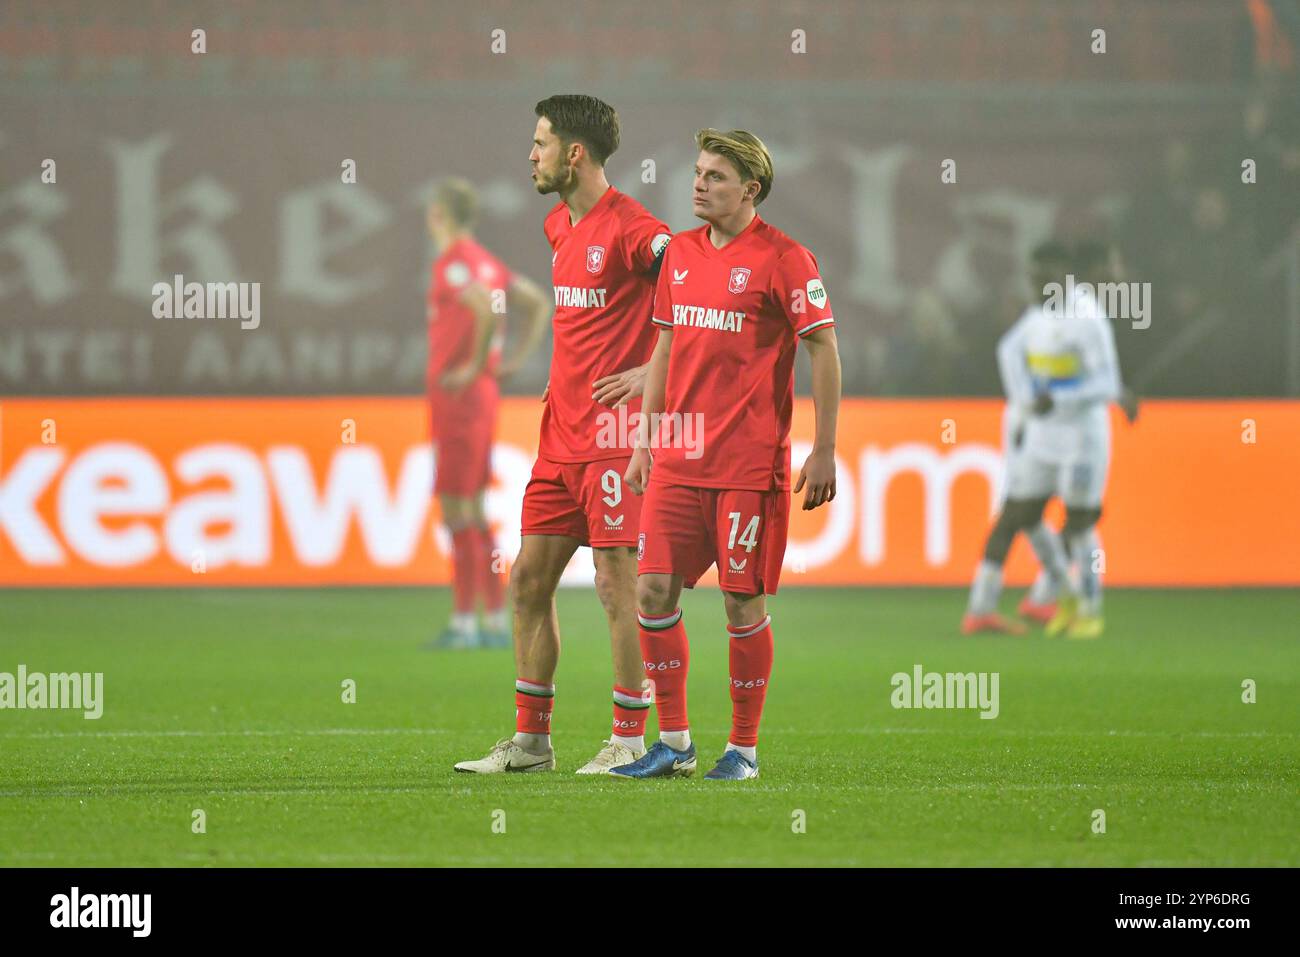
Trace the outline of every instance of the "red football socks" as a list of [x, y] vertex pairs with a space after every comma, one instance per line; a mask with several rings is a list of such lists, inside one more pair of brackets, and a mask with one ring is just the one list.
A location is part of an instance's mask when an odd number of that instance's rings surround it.
[[773, 665], [774, 645], [770, 616], [766, 616], [758, 625], [738, 627], [728, 625], [731, 696], [733, 703], [732, 729], [729, 740], [732, 744], [743, 747], [757, 746], [758, 729]]
[[688, 730], [687, 703], [687, 678], [689, 663], [689, 646], [680, 608], [670, 615], [660, 618], [638, 615], [640, 643], [647, 677], [650, 681], [658, 716], [660, 732], [683, 731]]
[[452, 563], [454, 608], [457, 614], [472, 614], [475, 610], [475, 592], [478, 585], [479, 571], [477, 567], [479, 550], [477, 530], [471, 527], [458, 529], [452, 533]]
[[549, 735], [555, 690], [553, 685], [518, 679], [516, 683], [516, 729], [517, 733]]
[[630, 738], [638, 738], [644, 736], [646, 719], [649, 713], [651, 698], [641, 692], [614, 685], [613, 690], [613, 719], [612, 734], [617, 737]]
[[488, 614], [500, 611], [504, 605], [504, 578], [494, 567], [498, 558], [494, 553], [496, 547], [494, 537], [490, 528], [485, 526], [476, 529], [478, 540], [477, 554], [478, 590], [483, 600], [484, 609]]

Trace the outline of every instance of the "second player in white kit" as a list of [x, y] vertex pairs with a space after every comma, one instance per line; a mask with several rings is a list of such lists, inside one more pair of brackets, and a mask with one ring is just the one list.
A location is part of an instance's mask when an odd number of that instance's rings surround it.
[[[998, 344], [998, 363], [1008, 401], [1004, 422], [1006, 486], [1003, 508], [989, 538], [972, 590], [963, 631], [1024, 631], [996, 613], [1004, 560], [1017, 531], [1026, 531], [1045, 569], [1021, 607], [1021, 613], [1046, 621], [1049, 635], [1065, 631], [1077, 638], [1098, 637], [1102, 630], [1100, 572], [1103, 562], [1095, 526], [1100, 517], [1111, 454], [1109, 404], [1121, 398], [1119, 365], [1111, 323], [1089, 285], [1031, 305]], [[1061, 498], [1068, 514], [1060, 538], [1079, 571], [1077, 584], [1069, 582], [1060, 542], [1041, 521], [1046, 502], [1055, 495]], [[1098, 244], [1085, 244], [1072, 263], [1083, 281], [1105, 280], [1107, 248]], [[1044, 276], [1060, 261], [1056, 244], [1045, 244], [1035, 255], [1036, 273]], [[1060, 601], [1049, 618], [1032, 613], [1048, 608], [1060, 591]]]

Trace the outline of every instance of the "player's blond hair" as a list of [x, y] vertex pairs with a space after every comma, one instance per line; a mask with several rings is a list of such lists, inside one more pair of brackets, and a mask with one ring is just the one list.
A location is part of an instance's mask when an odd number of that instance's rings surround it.
[[771, 154], [761, 140], [753, 134], [744, 130], [733, 130], [725, 133], [715, 129], [708, 128], [697, 131], [696, 138], [697, 146], [703, 151], [722, 156], [731, 162], [743, 181], [757, 180], [761, 187], [754, 201], [756, 207], [769, 195], [774, 177]]
[[465, 228], [472, 227], [477, 221], [479, 206], [478, 190], [469, 180], [459, 177], [448, 177], [437, 184], [434, 193], [434, 201], [444, 209], [458, 227]]

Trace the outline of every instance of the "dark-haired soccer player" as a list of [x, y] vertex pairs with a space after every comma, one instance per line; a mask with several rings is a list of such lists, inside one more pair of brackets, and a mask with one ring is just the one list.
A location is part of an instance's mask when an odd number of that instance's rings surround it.
[[[1113, 331], [1091, 283], [1107, 280], [1104, 258], [1084, 245], [1084, 255], [1074, 254], [1070, 265], [1085, 278], [1083, 283], [1048, 284], [1055, 290], [1042, 306], [1032, 307], [1022, 327], [1005, 347], [1004, 370], [1010, 370], [1014, 399], [1028, 410], [1018, 454], [1008, 462], [1007, 499], [990, 543], [1002, 528], [1001, 544], [1008, 545], [1016, 529], [1038, 524], [1047, 500], [1057, 494], [1066, 506], [1066, 521], [1060, 535], [1078, 568], [1078, 583], [1071, 583], [1067, 574], [1055, 574], [1062, 587], [1055, 613], [1046, 624], [1045, 633], [1079, 639], [1098, 638], [1103, 632], [1098, 544], [1094, 527], [1100, 515], [1110, 456], [1109, 402], [1121, 402], [1127, 414], [1137, 414], [1121, 385]], [[999, 556], [987, 554], [976, 575], [964, 631], [973, 614], [989, 613], [1001, 580], [1001, 562], [1006, 548], [998, 547]]]
[[[810, 354], [816, 418], [815, 443], [795, 486], [807, 511], [835, 498], [835, 439], [841, 376], [834, 322], [816, 260], [805, 247], [764, 221], [755, 210], [771, 191], [774, 166], [766, 146], [750, 132], [699, 131], [693, 210], [707, 225], [677, 235], [669, 246], [659, 281], [652, 322], [661, 328], [645, 385], [641, 436], [624, 478], [633, 491], [644, 491], [637, 595], [642, 653], [659, 715], [660, 739], [640, 760], [611, 770], [613, 776], [640, 778], [691, 774], [697, 761], [687, 717], [688, 640], [678, 603], [682, 586], [690, 587], [716, 562], [728, 623], [732, 723], [726, 750], [706, 778], [739, 780], [758, 776], [758, 727], [772, 670], [773, 635], [764, 595], [776, 593], [786, 542], [790, 496], [790, 440], [796, 343], [802, 339]], [[677, 441], [691, 421], [703, 428], [703, 446]], [[662, 412], [658, 427], [647, 416]]]
[[[434, 491], [452, 544], [453, 613], [449, 624], [436, 641], [438, 648], [509, 647], [509, 628], [504, 608], [504, 584], [495, 567], [493, 536], [484, 511], [484, 499], [491, 473], [491, 452], [499, 403], [498, 380], [517, 370], [540, 342], [550, 307], [534, 283], [513, 273], [475, 239], [473, 232], [478, 212], [478, 196], [473, 184], [459, 177], [440, 181], [427, 211], [427, 227], [438, 253], [432, 268], [428, 299], [429, 344], [428, 387], [436, 471]], [[529, 320], [520, 345], [508, 361], [500, 361], [503, 306], [508, 300]], [[476, 612], [481, 598], [485, 624], [480, 631]]]
[[553, 596], [564, 569], [579, 546], [591, 546], [596, 572], [595, 585], [609, 622], [614, 670], [612, 733], [602, 749], [578, 773], [595, 774], [632, 761], [644, 754], [644, 721], [650, 705], [642, 693], [643, 672], [637, 637], [634, 545], [639, 524], [640, 499], [625, 493], [626, 442], [613, 441], [601, 402], [629, 404], [629, 416], [636, 412], [655, 333], [649, 322], [659, 261], [671, 238], [668, 227], [637, 202], [609, 185], [603, 165], [619, 146], [618, 114], [600, 99], [583, 95], [558, 95], [540, 101], [530, 160], [537, 192], [561, 197], [545, 220], [545, 233], [553, 250], [554, 348], [536, 463], [523, 502], [522, 545], [511, 575], [516, 647], [516, 734], [497, 743], [485, 758], [457, 763], [456, 770], [480, 773], [551, 770], [556, 766], [550, 735], [560, 638]]
[[1042, 520], [1046, 497], [1038, 500], [1010, 499], [1005, 493], [1011, 476], [1022, 473], [1020, 459], [1025, 453], [1025, 431], [1033, 414], [1034, 390], [1023, 352], [1023, 336], [1027, 325], [1044, 310], [1042, 290], [1054, 283], [1063, 283], [1071, 265], [1071, 252], [1061, 241], [1049, 240], [1038, 244], [1031, 254], [1029, 282], [1033, 291], [1032, 301], [1000, 339], [997, 348], [997, 362], [1006, 400], [1003, 422], [1004, 497], [996, 521], [988, 533], [982, 557], [975, 574], [961, 627], [963, 634], [994, 633], [1021, 635], [1028, 631], [1022, 622], [1004, 616], [997, 610], [1003, 584], [1003, 568], [1017, 532], [1025, 533], [1042, 568], [1018, 607], [1021, 616], [1045, 624], [1056, 615], [1058, 597], [1071, 595], [1068, 561], [1058, 537]]
[[1111, 435], [1107, 403], [1116, 401], [1131, 424], [1137, 419], [1138, 397], [1123, 384], [1110, 318], [1104, 305], [1114, 301], [1108, 293], [1122, 277], [1123, 268], [1117, 248], [1106, 242], [1085, 239], [1075, 245], [1073, 269], [1078, 278], [1073, 319], [1080, 329], [1046, 337], [1042, 332], [1026, 337], [1031, 372], [1043, 367], [1042, 353], [1060, 355], [1062, 338], [1071, 354], [1079, 356], [1078, 371], [1066, 388], [1058, 381], [1049, 381], [1049, 401], [1035, 423], [1041, 434], [1030, 433], [1027, 442], [1057, 449], [1063, 445], [1070, 451], [1065, 467], [1070, 477], [1059, 493], [1066, 507], [1066, 519], [1060, 535], [1077, 575], [1075, 594], [1062, 599], [1053, 618], [1046, 624], [1045, 633], [1077, 639], [1099, 638], [1105, 630], [1102, 613], [1101, 544], [1095, 528], [1101, 514], [1111, 452]]

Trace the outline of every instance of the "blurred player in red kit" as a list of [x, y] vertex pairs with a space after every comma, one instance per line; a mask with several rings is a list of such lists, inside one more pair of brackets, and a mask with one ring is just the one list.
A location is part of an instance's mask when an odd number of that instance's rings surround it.
[[716, 562], [728, 624], [732, 729], [723, 754], [706, 778], [740, 780], [758, 776], [758, 727], [772, 671], [773, 636], [764, 596], [776, 592], [786, 544], [790, 497], [790, 441], [796, 344], [801, 339], [810, 353], [816, 420], [815, 442], [793, 491], [804, 491], [802, 509], [814, 509], [835, 498], [835, 441], [841, 374], [833, 317], [816, 260], [806, 248], [756, 215], [773, 186], [773, 162], [764, 144], [750, 132], [699, 131], [692, 208], [707, 225], [677, 235], [669, 247], [659, 279], [652, 322], [661, 328], [646, 379], [639, 440], [624, 477], [629, 488], [644, 495], [639, 551], [638, 602], [642, 653], [659, 716], [660, 739], [638, 761], [610, 770], [613, 777], [644, 778], [692, 774], [697, 760], [687, 721], [688, 642], [679, 602], [682, 586], [690, 587]]
[[[499, 400], [498, 378], [517, 372], [543, 336], [550, 306], [536, 285], [509, 270], [473, 237], [479, 202], [474, 187], [467, 180], [451, 178], [439, 183], [427, 214], [427, 225], [438, 254], [433, 266], [428, 298], [429, 336], [428, 391], [435, 456], [435, 488], [443, 521], [451, 538], [454, 608], [450, 623], [433, 644], [444, 648], [509, 647], [509, 627], [504, 608], [504, 586], [496, 559], [494, 541], [484, 510], [484, 496], [491, 477], [491, 453]], [[521, 345], [507, 363], [500, 360], [506, 302], [529, 318]], [[483, 629], [479, 629], [476, 607], [480, 598], [484, 611]]]
[[643, 674], [635, 605], [636, 543], [641, 501], [622, 487], [631, 437], [619, 433], [617, 415], [601, 404], [626, 405], [629, 419], [636, 411], [656, 331], [649, 323], [659, 263], [671, 236], [668, 227], [634, 200], [609, 185], [603, 165], [619, 146], [619, 117], [607, 103], [586, 95], [558, 95], [539, 102], [530, 161], [539, 194], [559, 193], [560, 199], [545, 219], [544, 230], [553, 252], [554, 349], [540, 432], [538, 457], [523, 499], [521, 549], [511, 574], [516, 659], [515, 736], [499, 741], [483, 759], [459, 762], [455, 770], [478, 773], [552, 770], [556, 764], [550, 734], [560, 642], [554, 595], [563, 571], [579, 546], [592, 547], [596, 590], [609, 622], [613, 663], [613, 731], [596, 756], [577, 772], [598, 775], [644, 754], [644, 721], [650, 706], [642, 691]]

